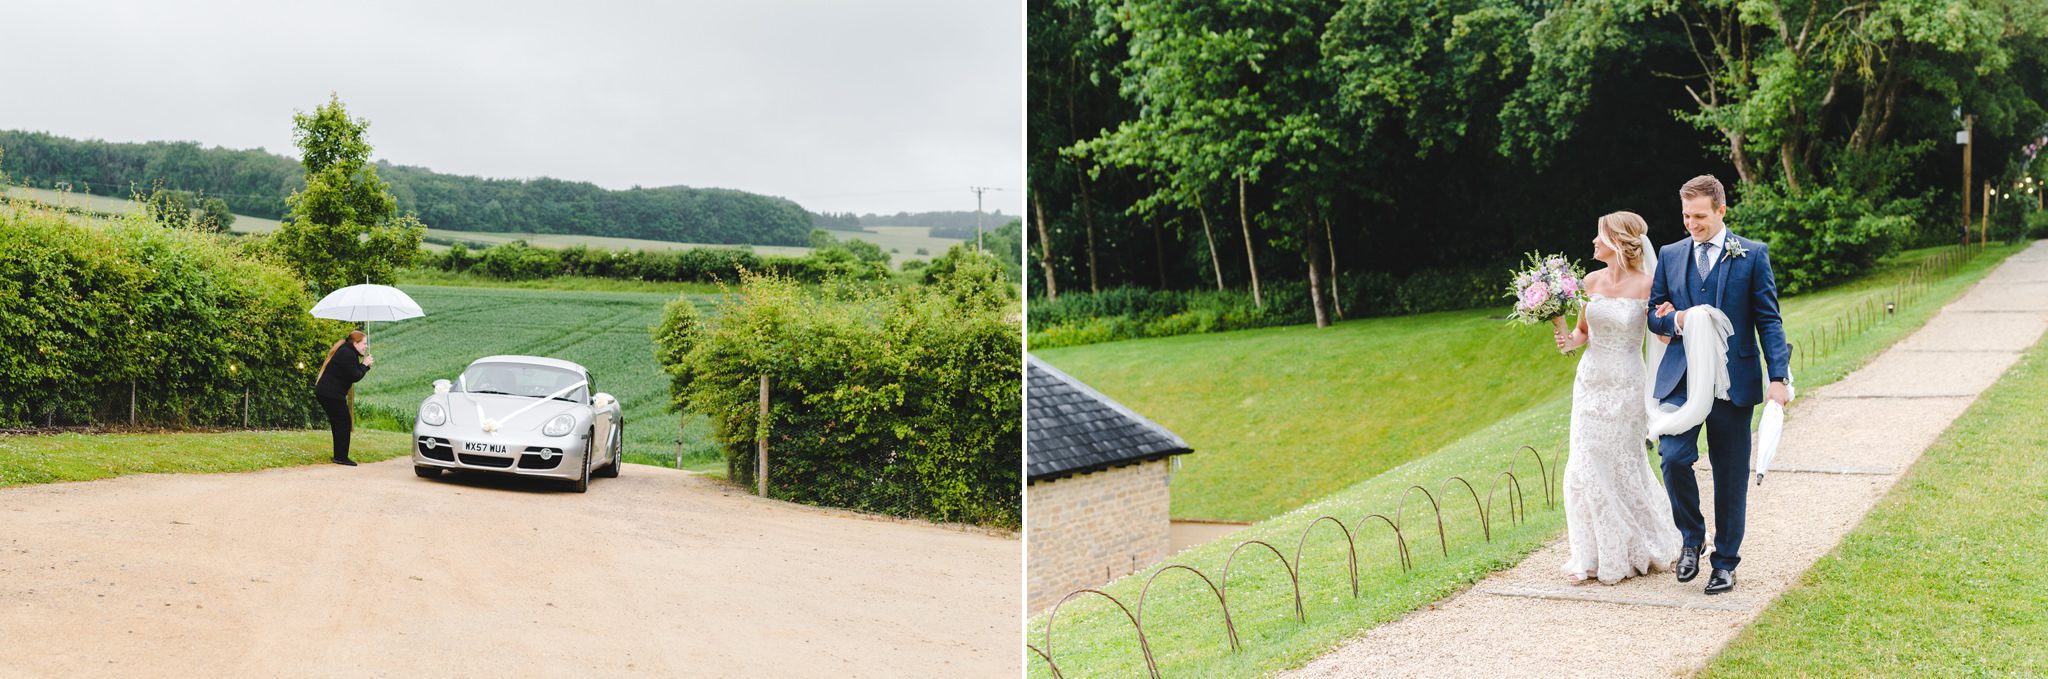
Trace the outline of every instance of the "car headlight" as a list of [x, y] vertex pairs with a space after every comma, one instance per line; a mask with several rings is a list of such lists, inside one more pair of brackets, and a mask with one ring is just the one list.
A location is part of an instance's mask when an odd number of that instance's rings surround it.
[[421, 421], [429, 425], [439, 426], [445, 424], [447, 420], [447, 413], [443, 405], [437, 402], [429, 402], [422, 407], [420, 414]]
[[565, 413], [557, 416], [548, 421], [541, 432], [547, 436], [566, 436], [574, 425], [574, 416]]

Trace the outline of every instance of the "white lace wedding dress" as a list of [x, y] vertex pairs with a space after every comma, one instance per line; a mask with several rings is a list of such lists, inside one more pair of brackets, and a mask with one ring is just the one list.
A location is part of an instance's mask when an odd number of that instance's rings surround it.
[[1644, 400], [1647, 376], [1642, 352], [1646, 325], [1646, 300], [1593, 296], [1583, 309], [1590, 335], [1574, 383], [1568, 459], [1563, 472], [1562, 491], [1571, 553], [1562, 570], [1569, 576], [1612, 584], [1630, 576], [1669, 569], [1679, 554], [1680, 539], [1665, 490], [1652, 473], [1645, 447], [1648, 418]]

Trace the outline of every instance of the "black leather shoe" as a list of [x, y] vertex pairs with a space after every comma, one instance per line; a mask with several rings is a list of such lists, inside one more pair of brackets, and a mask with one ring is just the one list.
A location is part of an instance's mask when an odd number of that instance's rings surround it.
[[333, 463], [346, 466], [358, 466], [356, 462], [348, 459], [334, 459]]
[[1710, 595], [1731, 592], [1735, 585], [1735, 577], [1732, 570], [1712, 569], [1708, 583], [1705, 589], [1705, 593]]
[[1686, 546], [1682, 548], [1681, 552], [1674, 569], [1677, 581], [1681, 583], [1689, 582], [1697, 576], [1701, 547]]

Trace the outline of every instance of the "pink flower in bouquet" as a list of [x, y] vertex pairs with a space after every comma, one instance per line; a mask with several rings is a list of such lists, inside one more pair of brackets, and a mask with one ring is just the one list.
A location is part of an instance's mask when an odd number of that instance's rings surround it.
[[1574, 296], [1578, 291], [1579, 281], [1568, 273], [1562, 277], [1561, 284], [1562, 295], [1566, 297]]
[[1551, 292], [1547, 283], [1538, 281], [1524, 290], [1524, 299], [1531, 309], [1541, 305], [1550, 298]]

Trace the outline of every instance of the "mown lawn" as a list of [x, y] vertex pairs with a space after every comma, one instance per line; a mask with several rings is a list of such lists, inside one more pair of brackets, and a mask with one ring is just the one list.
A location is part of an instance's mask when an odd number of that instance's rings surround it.
[[2038, 344], [1948, 429], [1869, 515], [1711, 663], [1704, 677], [1795, 676], [2048, 676], [2048, 579], [2041, 570], [2048, 558], [2048, 418], [2040, 400], [2048, 393], [2048, 342]]
[[[1181, 435], [1196, 452], [1183, 458], [1173, 480], [1173, 517], [1254, 521], [1268, 518], [1434, 451], [1482, 427], [1569, 393], [1577, 359], [1555, 354], [1547, 327], [1510, 326], [1496, 317], [1504, 308], [1349, 321], [1324, 329], [1300, 326], [1128, 341], [1035, 351], [1035, 355]], [[2021, 246], [1994, 247], [1953, 277], [1935, 283], [1897, 313], [1820, 356], [1805, 348], [1796, 377], [1803, 388], [1838, 379], [1926, 320], [1939, 306]], [[1829, 324], [1859, 303], [1885, 295], [1912, 267], [1941, 249], [1904, 252], [1857, 281], [1782, 300], [1788, 331], [1799, 342], [1807, 330]]]
[[[216, 433], [57, 434], [0, 436], [0, 487], [44, 483], [93, 480], [131, 474], [236, 472], [331, 462], [331, 435], [323, 430], [243, 431]], [[409, 454], [410, 434], [358, 429], [351, 438], [351, 458], [361, 462], [374, 462]]]
[[[1193, 548], [1100, 588], [1135, 608], [1146, 580], [1173, 564], [1196, 567], [1219, 585], [1230, 551], [1247, 540], [1263, 540], [1280, 549], [1292, 564], [1305, 528], [1325, 514], [1340, 519], [1355, 532], [1360, 565], [1359, 594], [1352, 597], [1343, 536], [1326, 521], [1309, 534], [1298, 573], [1307, 623], [1293, 621], [1293, 585], [1271, 552], [1255, 545], [1240, 554], [1230, 576], [1231, 610], [1243, 649], [1230, 651], [1214, 594], [1192, 575], [1176, 569], [1160, 578], [1144, 604], [1145, 631], [1163, 676], [1257, 676], [1301, 665], [1366, 630], [1462, 590], [1493, 572], [1509, 567], [1557, 536], [1563, 526], [1561, 511], [1546, 504], [1535, 459], [1517, 449], [1524, 444], [1540, 450], [1555, 477], [1566, 446], [1570, 392], [1568, 369], [1555, 389], [1503, 417], [1466, 426], [1463, 434], [1437, 423], [1452, 440], [1421, 455], [1374, 460], [1387, 470], [1355, 478], [1307, 503], [1273, 510], [1274, 515], [1222, 540]], [[1233, 335], [1258, 335], [1273, 345], [1226, 364], [1258, 369], [1335, 360], [1362, 350], [1318, 344], [1312, 327], [1091, 345], [1043, 353], [1103, 374], [1143, 374], [1148, 381], [1193, 389], [1206, 380], [1230, 380], [1173, 351], [1113, 353], [1130, 345], [1192, 343], [1210, 360], [1230, 361], [1225, 346]], [[1144, 676], [1146, 668], [1129, 621], [1117, 607], [1090, 594], [1061, 608], [1051, 642], [1053, 654], [1067, 677]], [[1997, 248], [1926, 290], [1920, 301], [1814, 363], [1799, 382], [1807, 389], [1838, 379], [1916, 329], [2018, 247]], [[1528, 501], [1528, 521], [1517, 525], [1505, 510], [1505, 495], [1493, 499], [1490, 542], [1483, 536], [1477, 507], [1513, 457]], [[1243, 448], [1265, 456], [1239, 466], [1241, 476], [1210, 479], [1212, 487], [1257, 488], [1264, 478], [1298, 474], [1299, 460], [1256, 445]], [[1380, 319], [1340, 325], [1335, 335], [1353, 325], [1386, 324], [1388, 334], [1451, 343], [1463, 314], [1438, 314], [1407, 319]], [[1784, 301], [1788, 319], [1804, 313], [1827, 319], [1870, 287], [1846, 285]], [[1359, 409], [1338, 394], [1299, 389], [1280, 393], [1299, 410], [1318, 409], [1395, 419]], [[1419, 407], [1417, 419], [1459, 411], [1458, 399], [1498, 396], [1447, 393], [1432, 384], [1428, 396], [1397, 397]], [[1146, 409], [1151, 390], [1122, 392], [1099, 388], [1161, 422], [1200, 423], [1202, 417]], [[1393, 515], [1405, 512], [1404, 530], [1415, 569], [1400, 571], [1391, 530], [1368, 514]], [[1442, 505], [1448, 557], [1438, 547], [1433, 515], [1420, 492], [1400, 504], [1410, 485], [1423, 485]], [[1174, 478], [1175, 514], [1180, 517], [1184, 485], [1205, 447], [1187, 428], [1179, 430], [1198, 451]], [[1507, 337], [1502, 351], [1519, 352], [1539, 340], [1493, 324], [1465, 332]], [[1258, 403], [1258, 394], [1219, 395], [1181, 402], [1222, 411], [1242, 402]], [[1049, 611], [1033, 611], [1026, 642], [1043, 650]], [[1320, 425], [1319, 412], [1267, 411], [1328, 433], [1351, 430]], [[1380, 370], [1419, 376], [1381, 381], [1414, 392], [1426, 370], [1397, 366]], [[1888, 276], [1926, 253], [1911, 253], [1873, 276]], [[1051, 677], [1047, 663], [1030, 653], [1029, 675]], [[1454, 474], [1474, 484], [1473, 494], [1447, 479]], [[1478, 359], [1466, 359], [1464, 370], [1484, 367]], [[1450, 336], [1442, 340], [1427, 333], [1433, 327]], [[1072, 361], [1073, 353], [1102, 363]], [[1469, 346], [1492, 346], [1468, 337]], [[1335, 358], [1309, 351], [1337, 351]]]

